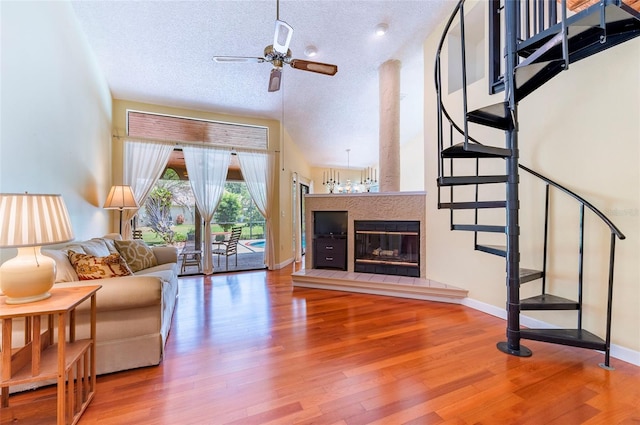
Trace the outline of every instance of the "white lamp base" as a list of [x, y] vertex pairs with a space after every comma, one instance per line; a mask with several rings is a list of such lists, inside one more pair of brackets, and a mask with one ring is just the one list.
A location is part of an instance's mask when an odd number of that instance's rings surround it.
[[55, 261], [50, 257], [41, 254], [39, 245], [36, 247], [28, 247], [18, 248], [18, 255], [12, 259], [7, 261], [0, 266], [0, 286], [5, 295], [7, 304], [22, 304], [42, 300], [50, 297], [52, 295], [47, 291], [51, 289], [55, 281], [56, 269]]

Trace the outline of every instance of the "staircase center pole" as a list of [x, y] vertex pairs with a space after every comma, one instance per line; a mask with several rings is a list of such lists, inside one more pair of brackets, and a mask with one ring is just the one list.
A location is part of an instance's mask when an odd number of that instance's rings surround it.
[[516, 1], [505, 1], [505, 24], [506, 28], [505, 53], [505, 95], [508, 102], [511, 115], [512, 124], [506, 132], [506, 140], [507, 148], [511, 149], [511, 156], [506, 159], [506, 170], [508, 177], [506, 191], [506, 236], [507, 248], [506, 263], [507, 309], [507, 341], [498, 343], [497, 348], [508, 354], [524, 357], [531, 356], [531, 351], [520, 344], [520, 323], [519, 319], [520, 311], [520, 280], [519, 265], [520, 261], [519, 244], [519, 193], [518, 188], [519, 182], [518, 159], [519, 155], [518, 148], [517, 104], [515, 94], [515, 68], [518, 64], [517, 43], [518, 10]]

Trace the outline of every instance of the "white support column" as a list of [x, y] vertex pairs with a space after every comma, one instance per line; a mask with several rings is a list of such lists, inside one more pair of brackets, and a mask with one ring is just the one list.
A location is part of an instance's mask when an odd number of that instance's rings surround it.
[[388, 60], [379, 67], [380, 99], [379, 157], [379, 192], [400, 192], [400, 76], [401, 62], [397, 60]]

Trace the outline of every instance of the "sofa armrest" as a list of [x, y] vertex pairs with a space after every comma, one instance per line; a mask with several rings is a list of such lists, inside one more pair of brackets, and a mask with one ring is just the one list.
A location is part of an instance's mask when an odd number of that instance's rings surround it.
[[[112, 311], [133, 309], [155, 305], [160, 305], [162, 301], [162, 281], [159, 277], [151, 276], [125, 276], [95, 280], [90, 280], [58, 283], [53, 287], [70, 287], [85, 286], [97, 284], [103, 286], [97, 291], [96, 302], [96, 308], [98, 312], [105, 311]], [[90, 299], [78, 306], [77, 311], [88, 311], [90, 308]]]
[[173, 263], [178, 263], [178, 250], [176, 247], [166, 246], [155, 246], [151, 247], [154, 254], [156, 258], [158, 265], [162, 264]]

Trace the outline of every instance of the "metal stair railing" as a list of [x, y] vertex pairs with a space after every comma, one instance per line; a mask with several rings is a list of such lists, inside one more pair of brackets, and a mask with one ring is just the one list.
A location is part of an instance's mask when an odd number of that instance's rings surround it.
[[585, 199], [571, 190], [543, 175], [521, 164], [519, 168], [545, 183], [545, 209], [543, 261], [542, 295], [546, 293], [546, 265], [548, 250], [548, 226], [550, 215], [550, 187], [557, 189], [577, 201], [580, 207], [579, 228], [578, 284], [578, 319], [577, 328], [582, 329], [582, 303], [584, 282], [583, 280], [585, 216], [585, 207], [597, 216], [609, 229], [610, 233], [609, 258], [607, 290], [607, 303], [605, 345], [605, 361], [601, 366], [609, 368], [610, 359], [610, 347], [614, 273], [616, 238], [623, 241], [626, 237], [620, 230], [607, 216]]
[[[464, 0], [459, 0], [445, 25], [436, 52], [434, 76], [437, 100], [438, 178], [445, 177], [445, 165], [443, 156], [445, 133], [445, 119], [448, 123], [449, 131], [449, 147], [453, 146], [455, 133], [464, 138], [464, 150], [471, 144], [484, 145], [469, 135], [468, 120], [468, 109], [466, 83], [466, 68], [464, 26]], [[599, 210], [586, 200], [574, 192], [543, 175], [519, 163], [517, 168], [545, 182], [545, 210], [542, 287], [543, 295], [546, 290], [546, 265], [548, 253], [548, 235], [550, 211], [550, 188], [555, 188], [575, 199], [580, 205], [578, 292], [579, 311], [578, 328], [582, 329], [582, 299], [584, 248], [584, 221], [585, 207], [591, 211], [610, 228], [611, 236], [609, 254], [608, 287], [605, 365], [609, 366], [609, 352], [611, 333], [612, 300], [615, 254], [615, 239], [625, 240], [624, 234]], [[458, 125], [447, 110], [442, 98], [442, 84], [441, 53], [447, 36], [458, 14], [460, 19], [461, 47], [462, 55], [461, 68], [462, 66], [463, 126]], [[540, 3], [540, 9], [536, 9], [533, 14], [537, 21], [534, 27], [534, 35], [557, 23], [557, 15], [548, 11], [554, 9], [557, 2], [549, 0], [545, 9], [544, 0], [531, 0], [535, 3]], [[568, 56], [566, 52], [566, 0], [561, 0], [557, 7], [562, 9], [562, 30], [565, 34], [563, 42], [563, 55], [566, 62]], [[519, 6], [520, 25], [530, 19], [529, 15], [523, 17]], [[475, 184], [475, 203], [479, 203], [479, 184]], [[479, 158], [475, 158], [476, 177], [480, 175]], [[453, 218], [453, 208], [450, 208], [450, 228], [454, 229]], [[453, 176], [453, 157], [449, 163], [449, 176]], [[450, 186], [450, 203], [454, 204], [453, 186]], [[478, 208], [475, 207], [474, 224], [478, 225]], [[474, 246], [478, 246], [478, 232], [474, 231]], [[441, 204], [441, 188], [438, 186], [438, 204]], [[548, 25], [545, 24], [541, 16], [548, 16]], [[525, 28], [527, 34], [531, 34], [531, 28]], [[523, 0], [528, 4], [529, 0]]]

